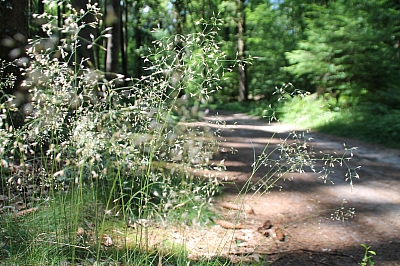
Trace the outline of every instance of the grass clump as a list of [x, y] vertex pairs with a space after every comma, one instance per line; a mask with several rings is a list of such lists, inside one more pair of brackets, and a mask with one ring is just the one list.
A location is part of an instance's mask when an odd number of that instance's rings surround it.
[[381, 144], [393, 148], [400, 148], [399, 126], [396, 122], [400, 117], [400, 111], [378, 103], [368, 102], [362, 102], [353, 106], [343, 106], [343, 103], [337, 103], [331, 99], [322, 97], [316, 97], [316, 95], [309, 95], [304, 97], [298, 96], [291, 97], [277, 108], [277, 116], [283, 122], [295, 124], [305, 128], [315, 129], [321, 132], [357, 139], [373, 143]]
[[327, 95], [323, 96], [302, 92], [294, 88], [291, 84], [288, 84], [276, 89], [273, 96], [274, 100], [268, 102], [263, 100], [238, 103], [239, 102], [232, 102], [221, 104], [210, 104], [206, 106], [211, 108], [244, 113], [254, 116], [265, 118], [271, 121], [278, 121], [296, 125], [302, 128], [313, 129], [326, 133], [362, 140], [368, 142], [380, 144], [393, 148], [400, 148], [399, 126], [397, 122], [400, 118], [400, 111], [392, 106], [371, 101], [364, 101], [353, 99], [343, 96], [338, 100]]
[[323, 124], [316, 128], [322, 132], [331, 133], [337, 135], [349, 137], [373, 143], [381, 144], [393, 148], [400, 148], [400, 138], [399, 136], [400, 128], [397, 122], [400, 118], [400, 111], [395, 109], [382, 113], [375, 113], [370, 111], [369, 108], [361, 107], [347, 110], [342, 113], [334, 120], [329, 123]]
[[[1, 196], [0, 244], [2, 248], [1, 259], [7, 264], [42, 265], [152, 265], [157, 264], [190, 265], [185, 244], [170, 243], [157, 231], [157, 227], [167, 227], [177, 223], [176, 232], [184, 231], [186, 225], [211, 224], [213, 214], [209, 208], [220, 184], [216, 176], [202, 170], [210, 170], [210, 161], [219, 144], [217, 134], [206, 128], [187, 123], [201, 116], [199, 108], [218, 87], [219, 73], [223, 73], [218, 60], [224, 57], [215, 41], [215, 33], [208, 24], [207, 33], [198, 33], [162, 39], [154, 42], [154, 47], [144, 59], [146, 63], [145, 75], [137, 80], [117, 75], [109, 80], [102, 71], [89, 68], [85, 63], [87, 59], [77, 62], [73, 52], [82, 45], [79, 33], [83, 26], [78, 23], [85, 14], [72, 10], [63, 18], [69, 21], [64, 28], [57, 28], [57, 18], [42, 14], [50, 22], [44, 25], [49, 38], [30, 40], [26, 53], [29, 59], [14, 62], [24, 70], [25, 79], [22, 86], [28, 89], [32, 100], [18, 107], [16, 96], [3, 94], [1, 110], [0, 140], [4, 147], [0, 151]], [[325, 157], [317, 160], [309, 150], [309, 146], [294, 133], [283, 140], [274, 151], [280, 153], [279, 160], [265, 151], [255, 159], [253, 174], [240, 193], [266, 192], [289, 172], [318, 171], [313, 167], [318, 160], [330, 161], [330, 165], [341, 164], [345, 157]], [[198, 265], [229, 265], [227, 258], [219, 258], [217, 253], [200, 261]], [[275, 113], [269, 109], [249, 103], [247, 107], [253, 109], [253, 114], [273, 118]], [[253, 182], [254, 174], [260, 167], [269, 167], [269, 173]], [[20, 112], [24, 120], [18, 127], [9, 117], [12, 112]], [[8, 86], [16, 80], [11, 76], [4, 77], [0, 86]], [[101, 17], [97, 5], [88, 5], [88, 12]], [[323, 168], [320, 177], [326, 181], [330, 170]], [[54, 36], [60, 31], [67, 37], [59, 39]], [[107, 38], [107, 31], [102, 31], [100, 38]], [[176, 49], [176, 41], [183, 45], [181, 49]], [[220, 241], [218, 248], [226, 244]], [[121, 87], [125, 82], [131, 85]]]
[[[148, 252], [134, 240], [115, 241], [125, 236], [130, 224], [145, 224], [151, 221], [165, 225], [178, 221], [185, 224], [210, 223], [208, 208], [218, 188], [219, 182], [213, 174], [202, 174], [201, 170], [209, 168], [210, 160], [219, 144], [213, 133], [205, 128], [192, 126], [186, 122], [201, 115], [198, 103], [207, 100], [219, 77], [219, 58], [223, 56], [214, 40], [216, 33], [209, 24], [207, 34], [201, 33], [165, 38], [154, 42], [154, 47], [143, 60], [147, 63], [144, 76], [139, 79], [132, 79], [118, 75], [112, 79], [107, 79], [105, 73], [89, 68], [85, 58], [77, 63], [74, 51], [83, 44], [78, 32], [84, 27], [80, 20], [86, 14], [71, 9], [63, 18], [68, 21], [62, 29], [57, 27], [57, 18], [46, 14], [40, 15], [50, 21], [43, 26], [49, 37], [30, 40], [26, 53], [29, 60], [20, 60], [13, 63], [22, 68], [25, 78], [22, 86], [28, 90], [31, 100], [18, 106], [16, 96], [2, 93], [0, 139], [2, 146], [0, 150], [1, 202], [0, 244], [2, 248], [1, 259], [7, 263], [22, 263], [26, 265], [59, 265], [114, 264], [149, 265], [158, 263], [159, 252]], [[11, 112], [21, 112], [23, 121], [18, 128], [9, 118]], [[1, 77], [0, 88], [14, 85], [14, 76]], [[88, 5], [88, 12], [101, 17], [98, 5]], [[185, 252], [165, 256], [168, 260], [185, 257]], [[179, 39], [183, 48], [176, 51], [174, 43]], [[109, 237], [114, 230], [123, 232], [113, 239]], [[184, 98], [180, 95], [187, 87], [191, 91]], [[102, 31], [100, 38], [107, 38], [107, 31]], [[60, 31], [67, 38], [56, 37]], [[123, 81], [131, 85], [121, 88]], [[3, 71], [8, 65], [2, 64], [1, 75]], [[98, 26], [95, 21], [90, 26]]]

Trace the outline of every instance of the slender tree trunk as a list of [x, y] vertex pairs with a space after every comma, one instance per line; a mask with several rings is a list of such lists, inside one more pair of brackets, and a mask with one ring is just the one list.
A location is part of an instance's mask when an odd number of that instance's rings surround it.
[[[30, 25], [34, 24], [36, 29], [37, 26], [37, 29], [33, 32], [30, 33], [33, 35], [37, 35], [41, 37], [47, 37], [47, 36], [46, 32], [43, 31], [42, 26], [42, 25], [48, 21], [44, 20], [34, 19], [32, 20], [27, 23]], [[34, 11], [32, 6], [30, 9], [32, 13], [42, 14], [46, 11], [44, 10], [45, 6], [42, 0], [37, 0], [37, 9], [35, 10]], [[31, 5], [33, 1], [31, 0]]]
[[248, 100], [247, 74], [246, 67], [244, 62], [245, 56], [245, 42], [244, 38], [245, 30], [245, 15], [244, 4], [245, 0], [237, 0], [238, 8], [238, 23], [237, 21], [238, 28], [237, 49], [238, 55], [238, 59], [241, 61], [238, 67], [239, 75], [239, 102], [243, 102]]
[[[102, 46], [105, 50], [103, 60], [102, 70], [105, 71], [107, 63], [107, 61], [108, 47], [107, 49], [108, 39], [106, 38], [102, 38]], [[103, 27], [102, 31], [103, 30], [108, 27], [108, 26], [105, 19], [107, 18], [108, 12], [107, 14], [108, 8], [107, 9], [108, 5], [109, 5], [108, 0], [103, 0], [104, 8], [105, 6], [103, 13], [103, 18], [104, 20]], [[108, 31], [107, 34], [109, 33]]]
[[183, 96], [185, 92], [182, 88], [181, 83], [183, 72], [181, 68], [183, 56], [183, 51], [185, 43], [182, 42], [183, 29], [186, 22], [185, 8], [185, 4], [184, 0], [174, 0], [175, 16], [175, 27], [177, 38], [175, 38], [175, 51], [177, 54], [176, 66], [172, 75], [172, 86], [176, 89], [178, 89], [178, 97]]
[[120, 43], [121, 25], [120, 21], [121, 11], [120, 0], [111, 0], [109, 5], [107, 7], [106, 27], [112, 27], [111, 32], [111, 37], [108, 38], [107, 45], [106, 69], [107, 75], [106, 75], [108, 79], [112, 79], [116, 77], [116, 75], [119, 71], [119, 56], [121, 44]]
[[126, 28], [127, 22], [127, 15], [126, 15], [128, 11], [127, 8], [127, 2], [126, 0], [122, 3], [124, 3], [123, 7], [121, 11], [120, 20], [120, 42], [121, 48], [120, 46], [121, 51], [122, 67], [122, 73], [126, 78], [127, 76], [127, 49], [126, 51], [127, 45], [126, 38], [126, 34], [127, 26]]
[[143, 65], [142, 60], [140, 56], [140, 49], [142, 45], [143, 41], [142, 35], [142, 31], [140, 27], [141, 16], [140, 15], [140, 8], [142, 4], [141, 0], [137, 0], [134, 4], [134, 12], [136, 23], [134, 23], [134, 30], [135, 50], [138, 52], [135, 52], [134, 57], [134, 63], [135, 61], [134, 70], [134, 77], [139, 78], [142, 76], [143, 70]]
[[[26, 39], [29, 35], [28, 19], [29, 5], [29, 0], [10, 0], [6, 1], [0, 1], [0, 59], [11, 63], [13, 60], [24, 56], [25, 52]], [[13, 88], [6, 88], [6, 93], [12, 93], [19, 90], [19, 86], [22, 79], [21, 74], [18, 68], [9, 67], [8, 70], [17, 77], [17, 82]]]
[[57, 24], [58, 28], [61, 28], [62, 24], [62, 6], [58, 5], [57, 8]]
[[44, 5], [43, 0], [38, 0], [38, 5], [37, 10], [38, 14], [43, 14], [44, 12]]
[[[184, 0], [175, 0], [173, 6], [174, 4], [175, 12], [175, 26], [176, 34], [179, 35], [183, 35], [183, 29], [186, 19], [185, 12], [184, 7], [185, 9], [185, 5]], [[183, 46], [183, 45], [179, 37], [175, 43], [175, 47], [178, 52], [182, 50]]]
[[[25, 50], [26, 40], [29, 35], [28, 19], [29, 7], [29, 0], [9, 0], [7, 1], [0, 1], [0, 60], [8, 62], [12, 62], [16, 59], [21, 58], [25, 56]], [[16, 82], [13, 84], [3, 84], [4, 86], [0, 92], [0, 98], [4, 100], [3, 94], [13, 94], [15, 97], [13, 104], [21, 109], [28, 100], [29, 98], [27, 88], [21, 86], [23, 78], [19, 67], [10, 66], [2, 71], [1, 75], [4, 77], [13, 74], [16, 78]], [[24, 117], [22, 112], [15, 112], [9, 117], [12, 124], [16, 127], [22, 126], [24, 122]]]

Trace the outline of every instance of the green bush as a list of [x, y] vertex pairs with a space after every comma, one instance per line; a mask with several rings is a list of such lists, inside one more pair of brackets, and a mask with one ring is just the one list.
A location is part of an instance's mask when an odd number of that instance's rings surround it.
[[282, 121], [295, 124], [305, 128], [310, 128], [327, 133], [366, 141], [385, 145], [386, 146], [396, 148], [400, 147], [400, 127], [397, 122], [400, 118], [400, 111], [385, 105], [369, 102], [363, 102], [354, 107], [342, 107], [339, 105], [331, 103], [329, 100], [322, 97], [317, 98], [313, 94], [305, 97], [296, 96], [285, 101], [277, 108], [277, 116]]

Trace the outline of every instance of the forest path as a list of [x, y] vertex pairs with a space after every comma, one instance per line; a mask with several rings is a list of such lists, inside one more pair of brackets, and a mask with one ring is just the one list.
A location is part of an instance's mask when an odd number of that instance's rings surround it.
[[[345, 142], [347, 148], [356, 147], [351, 160], [346, 162], [350, 168], [362, 167], [357, 170], [360, 178], [353, 178], [353, 188], [345, 180], [346, 168], [335, 165], [329, 178], [334, 184], [329, 181], [324, 183], [317, 173], [307, 172], [302, 174], [294, 173], [287, 173], [287, 179], [278, 181], [279, 189], [274, 188], [266, 193], [255, 193], [251, 191], [242, 196], [238, 192], [251, 177], [254, 182], [268, 176], [269, 167], [262, 166], [254, 174], [252, 166], [256, 157], [265, 152], [275, 159], [279, 156], [273, 149], [295, 129], [300, 136], [301, 132], [291, 125], [270, 124], [266, 121], [243, 114], [223, 111], [211, 111], [204, 116], [204, 121], [216, 129], [215, 120], [226, 121], [225, 126], [218, 126], [221, 131], [222, 146], [227, 149], [219, 153], [214, 160], [216, 164], [224, 159], [227, 170], [225, 174], [228, 180], [235, 180], [235, 185], [227, 184], [221, 196], [217, 197], [215, 207], [221, 216], [218, 222], [226, 228], [233, 224], [241, 223], [236, 230], [232, 230], [233, 247], [229, 252], [230, 256], [244, 256], [251, 261], [264, 257], [275, 265], [357, 265], [363, 257], [364, 249], [359, 244], [365, 244], [378, 253], [373, 260], [379, 265], [400, 265], [400, 150], [391, 149], [351, 139], [327, 135], [317, 132], [306, 132], [303, 137], [312, 148], [317, 157], [321, 154], [343, 154]], [[355, 216], [343, 221], [330, 219], [332, 213], [341, 214], [340, 207], [344, 199], [347, 203], [343, 205], [344, 214], [350, 208], [355, 208]], [[230, 204], [241, 204], [245, 207], [243, 212], [228, 209]], [[317, 161], [316, 168], [321, 170], [324, 165]], [[346, 157], [351, 157], [348, 150]], [[232, 153], [232, 148], [237, 151]]]

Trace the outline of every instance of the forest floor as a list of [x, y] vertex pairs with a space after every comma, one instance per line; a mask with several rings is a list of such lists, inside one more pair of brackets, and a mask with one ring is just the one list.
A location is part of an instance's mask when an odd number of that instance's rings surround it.
[[[353, 188], [345, 180], [346, 168], [335, 166], [335, 173], [330, 174], [329, 181], [325, 183], [313, 172], [300, 174], [288, 173], [286, 180], [280, 180], [277, 187], [265, 193], [247, 193], [241, 196], [238, 192], [249, 179], [258, 180], [267, 174], [269, 167], [262, 167], [254, 174], [252, 166], [256, 157], [262, 153], [268, 144], [267, 153], [271, 152], [295, 127], [287, 125], [270, 124], [265, 120], [258, 119], [244, 114], [220, 111], [215, 118], [216, 111], [211, 111], [203, 119], [211, 127], [216, 127], [211, 121], [218, 119], [227, 123], [219, 127], [222, 131], [222, 146], [226, 148], [226, 152], [221, 152], [214, 158], [217, 165], [220, 160], [225, 160], [227, 171], [223, 173], [228, 180], [234, 180], [234, 184], [226, 184], [221, 196], [217, 197], [214, 206], [219, 216], [216, 225], [201, 232], [190, 231], [177, 233], [179, 238], [187, 244], [189, 249], [192, 243], [191, 256], [196, 257], [212, 256], [216, 254], [229, 257], [232, 262], [247, 261], [251, 263], [259, 261], [269, 262], [273, 265], [358, 265], [363, 258], [364, 249], [360, 244], [370, 246], [377, 254], [373, 259], [377, 265], [400, 265], [400, 151], [358, 141], [314, 132], [305, 132], [305, 139], [312, 138], [308, 143], [316, 154], [343, 154], [345, 144], [348, 148], [357, 147], [351, 160], [347, 162], [349, 167], [362, 166], [358, 169], [359, 179], [353, 178]], [[331, 214], [345, 214], [348, 208], [355, 208], [355, 215], [343, 221], [331, 219]], [[235, 210], [237, 205], [242, 206], [242, 211]], [[343, 199], [347, 202], [341, 210]], [[232, 148], [237, 151], [232, 153]]]
[[[212, 161], [217, 166], [223, 159], [226, 171], [209, 171], [218, 178], [226, 181], [222, 187], [222, 192], [213, 201], [213, 214], [198, 211], [200, 215], [212, 215], [215, 224], [203, 226], [174, 225], [173, 221], [164, 225], [148, 225], [145, 234], [145, 247], [168, 250], [172, 245], [184, 246], [189, 258], [193, 260], [221, 257], [222, 260], [228, 259], [234, 263], [246, 263], [260, 265], [359, 265], [364, 255], [364, 249], [361, 244], [369, 245], [377, 254], [373, 259], [377, 266], [400, 265], [400, 150], [390, 149], [356, 140], [328, 135], [317, 132], [304, 132], [304, 138], [309, 146], [297, 150], [303, 153], [312, 151], [316, 159], [325, 154], [343, 156], [345, 143], [348, 148], [357, 147], [352, 158], [349, 149], [343, 157], [351, 157], [341, 168], [336, 164], [326, 183], [318, 174], [308, 170], [302, 174], [289, 172], [271, 189], [266, 192], [258, 191], [240, 192], [251, 179], [255, 183], [270, 175], [270, 165], [260, 167], [256, 172], [252, 166], [256, 158], [263, 153], [270, 154], [270, 159], [280, 159], [276, 147], [286, 139], [286, 143], [293, 143], [293, 132], [303, 137], [302, 131], [294, 126], [274, 123], [243, 114], [223, 111], [211, 111], [203, 117], [203, 122], [193, 122], [193, 126], [208, 127], [221, 133], [221, 148]], [[128, 228], [126, 238], [120, 236], [122, 229], [107, 232], [117, 247], [137, 239], [137, 230]], [[348, 167], [352, 169], [362, 166], [357, 170], [360, 178], [353, 178], [353, 187], [344, 179]], [[349, 214], [349, 208], [355, 208], [355, 217], [346, 216], [344, 220], [330, 219]], [[320, 170], [330, 165], [317, 160], [315, 169]]]

